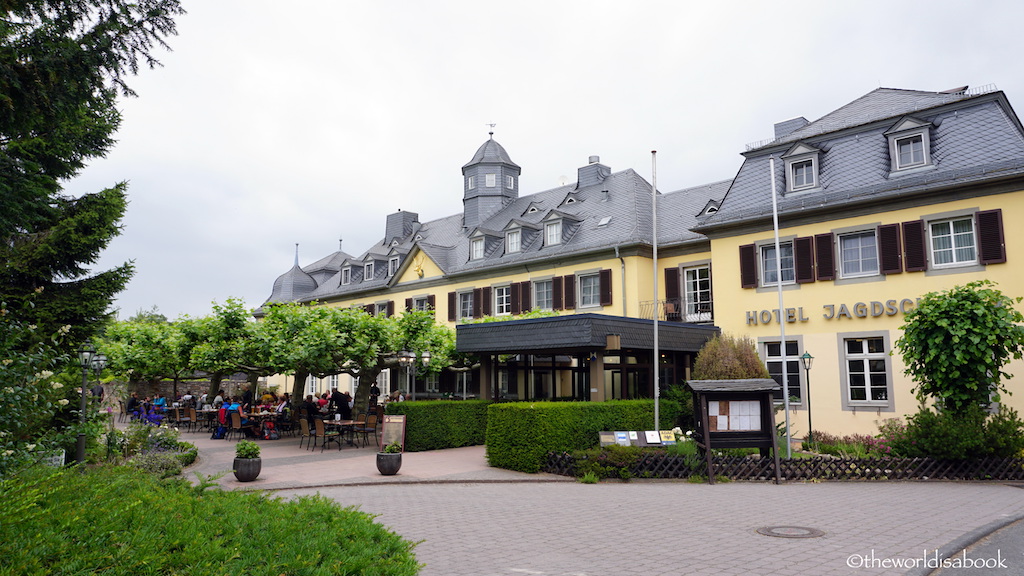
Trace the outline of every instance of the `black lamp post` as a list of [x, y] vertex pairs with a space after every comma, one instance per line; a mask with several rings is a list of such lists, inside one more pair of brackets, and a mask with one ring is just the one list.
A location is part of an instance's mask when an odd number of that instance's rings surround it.
[[85, 433], [85, 418], [87, 406], [86, 394], [88, 383], [88, 376], [90, 371], [93, 367], [93, 360], [96, 355], [96, 350], [88, 339], [78, 350], [78, 355], [82, 369], [82, 379], [80, 409], [79, 421], [80, 429], [77, 440], [76, 453], [76, 461], [79, 466], [84, 465], [85, 459], [86, 436]]
[[403, 350], [399, 352], [399, 363], [407, 368], [410, 377], [409, 388], [409, 393], [410, 399], [413, 399], [415, 392], [414, 388], [418, 361], [422, 361], [424, 366], [430, 363], [431, 354], [428, 350], [420, 354]]
[[801, 356], [801, 360], [805, 369], [805, 375], [807, 383], [807, 402], [808, 424], [809, 428], [808, 433], [808, 443], [813, 446], [813, 430], [811, 408], [811, 388], [809, 376], [809, 371], [812, 365], [814, 357], [807, 352], [806, 352]]

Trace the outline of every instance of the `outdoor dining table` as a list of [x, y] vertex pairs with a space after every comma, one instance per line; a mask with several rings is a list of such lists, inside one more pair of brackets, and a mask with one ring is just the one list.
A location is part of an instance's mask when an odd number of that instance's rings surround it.
[[325, 428], [337, 428], [345, 439], [347, 444], [354, 447], [357, 446], [354, 440], [354, 429], [356, 422], [353, 420], [340, 420], [324, 419], [323, 421]]

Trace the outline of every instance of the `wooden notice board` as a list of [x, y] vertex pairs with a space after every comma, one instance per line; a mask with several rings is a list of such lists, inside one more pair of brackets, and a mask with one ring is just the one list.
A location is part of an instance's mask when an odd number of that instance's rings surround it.
[[398, 442], [404, 451], [405, 428], [406, 422], [406, 415], [384, 415], [382, 424], [380, 451], [384, 447], [394, 442]]

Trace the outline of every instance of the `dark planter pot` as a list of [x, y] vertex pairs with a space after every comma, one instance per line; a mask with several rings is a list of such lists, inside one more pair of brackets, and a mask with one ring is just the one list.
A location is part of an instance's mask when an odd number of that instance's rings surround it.
[[249, 482], [255, 480], [259, 475], [261, 471], [261, 458], [234, 458], [234, 474], [237, 480], [241, 482]]
[[376, 464], [379, 471], [382, 475], [395, 475], [399, 470], [402, 463], [402, 453], [388, 453], [378, 452], [376, 456]]

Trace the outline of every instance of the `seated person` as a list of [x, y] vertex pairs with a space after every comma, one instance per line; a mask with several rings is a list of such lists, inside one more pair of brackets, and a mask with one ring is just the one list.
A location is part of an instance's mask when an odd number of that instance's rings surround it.
[[125, 406], [126, 412], [134, 419], [138, 419], [140, 415], [142, 404], [138, 397], [137, 392], [132, 392]]
[[165, 409], [166, 411], [167, 403], [166, 399], [162, 393], [158, 393], [157, 398], [153, 401], [153, 405], [154, 409], [158, 412], [163, 412]]
[[307, 418], [311, 423], [313, 419], [320, 417], [319, 406], [312, 395], [307, 395], [305, 400], [300, 408], [306, 410], [307, 414]]
[[228, 406], [227, 413], [237, 412], [239, 415], [243, 431], [247, 437], [255, 437], [256, 435], [255, 431], [256, 425], [255, 423], [250, 421], [243, 409], [243, 405], [236, 398], [232, 398], [231, 402]]

